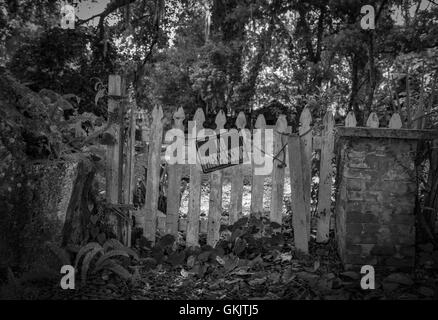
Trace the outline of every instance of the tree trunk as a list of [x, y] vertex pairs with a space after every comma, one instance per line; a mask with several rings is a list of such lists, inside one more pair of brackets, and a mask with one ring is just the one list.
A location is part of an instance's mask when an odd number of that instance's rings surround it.
[[359, 91], [359, 67], [360, 59], [356, 53], [354, 53], [352, 58], [351, 81], [352, 81], [351, 92], [349, 102], [349, 109], [354, 111], [357, 121], [361, 126], [363, 123], [363, 119], [361, 109], [360, 111], [357, 99], [357, 98]]
[[367, 101], [365, 106], [364, 115], [364, 119], [367, 119], [368, 115], [372, 112], [372, 107], [376, 85], [376, 74], [374, 54], [374, 34], [372, 30], [369, 32], [368, 39], [368, 55], [369, 77], [369, 81]]
[[274, 21], [272, 18], [268, 29], [265, 33], [260, 36], [259, 45], [258, 51], [251, 65], [247, 79], [244, 81], [239, 89], [238, 99], [234, 103], [234, 108], [237, 112], [242, 111], [246, 112], [250, 110], [251, 102], [254, 97], [256, 89], [257, 79], [262, 68], [263, 62], [264, 57], [270, 50], [272, 42], [272, 36], [274, 29]]

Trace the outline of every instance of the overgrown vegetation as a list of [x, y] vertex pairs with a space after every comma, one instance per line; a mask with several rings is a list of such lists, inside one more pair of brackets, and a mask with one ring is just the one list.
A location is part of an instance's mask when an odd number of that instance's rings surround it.
[[[207, 277], [220, 287], [213, 297], [234, 297], [241, 288], [261, 286], [261, 295], [273, 294], [279, 297], [314, 297], [306, 279], [297, 280], [297, 291], [287, 292], [295, 266], [284, 269], [282, 263], [294, 261], [300, 271], [325, 273], [325, 281], [335, 283], [339, 272], [321, 268], [321, 260], [309, 261], [296, 255], [284, 237], [290, 237], [291, 229], [280, 230], [260, 217], [251, 216], [222, 232], [223, 237], [216, 248], [202, 247], [194, 251], [185, 248], [180, 238], [164, 237], [152, 248], [145, 239], [138, 240], [136, 252], [114, 243], [111, 226], [106, 219], [111, 213], [102, 196], [103, 165], [105, 146], [114, 143], [114, 137], [106, 131], [114, 120], [108, 113], [106, 90], [108, 74], [119, 73], [125, 79], [129, 98], [140, 108], [150, 111], [156, 104], [164, 107], [168, 127], [171, 122], [171, 114], [182, 105], [188, 120], [197, 108], [203, 108], [207, 116], [205, 127], [214, 127], [214, 118], [219, 109], [225, 110], [228, 116], [227, 128], [233, 126], [235, 114], [242, 109], [247, 114], [251, 127], [259, 113], [264, 113], [269, 124], [274, 124], [277, 114], [286, 113], [294, 131], [299, 125], [296, 117], [305, 106], [310, 107], [315, 125], [320, 124], [326, 111], [333, 110], [337, 123], [342, 123], [345, 114], [353, 109], [361, 126], [371, 111], [377, 112], [383, 126], [394, 112], [399, 112], [405, 128], [437, 128], [438, 26], [438, 4], [430, 0], [366, 0], [356, 1], [334, 0], [235, 0], [151, 0], [110, 0], [103, 11], [77, 18], [75, 29], [62, 30], [59, 25], [61, 1], [0, 1], [0, 282], [7, 283], [7, 294], [17, 297], [38, 297], [38, 291], [23, 291], [34, 278], [25, 275], [41, 267], [48, 278], [58, 279], [44, 267], [48, 241], [62, 244], [65, 249], [55, 250], [66, 258], [76, 257], [82, 282], [101, 277], [103, 269], [136, 286], [138, 268], [158, 274], [168, 266], [174, 280], [185, 282], [193, 276], [200, 281]], [[427, 232], [419, 257], [420, 265], [432, 267], [437, 263], [434, 230], [438, 205], [438, 169], [432, 146], [425, 145], [418, 164], [427, 160], [418, 176], [420, 189], [418, 214]], [[362, 30], [360, 8], [366, 4], [374, 5], [376, 13], [376, 30]], [[58, 207], [60, 192], [73, 179], [76, 187], [69, 207]], [[70, 217], [68, 226], [60, 232], [59, 214]], [[270, 292], [266, 285], [279, 284], [279, 294]], [[74, 1], [83, 12], [88, 0]], [[228, 278], [234, 272], [246, 279]], [[225, 286], [238, 287], [227, 293]], [[430, 291], [423, 290], [423, 296], [430, 296]]]

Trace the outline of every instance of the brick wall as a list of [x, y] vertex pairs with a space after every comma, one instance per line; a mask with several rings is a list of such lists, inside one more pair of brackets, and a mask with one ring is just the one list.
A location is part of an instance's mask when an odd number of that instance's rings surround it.
[[414, 263], [415, 245], [415, 218], [414, 213], [416, 186], [414, 159], [416, 148], [416, 140], [384, 138], [342, 137], [340, 144], [338, 168], [338, 190], [336, 208], [336, 235], [340, 257], [347, 268], [369, 264], [375, 266], [380, 266], [402, 268], [412, 267]]

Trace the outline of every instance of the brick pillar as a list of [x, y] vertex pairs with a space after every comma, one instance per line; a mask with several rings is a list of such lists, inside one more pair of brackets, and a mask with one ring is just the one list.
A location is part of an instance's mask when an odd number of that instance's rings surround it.
[[[417, 146], [417, 140], [412, 138], [394, 137], [380, 137], [376, 134], [371, 137], [357, 136], [351, 137], [343, 135], [339, 141], [338, 190], [336, 208], [336, 238], [341, 259], [346, 268], [353, 268], [367, 264], [379, 267], [411, 268], [414, 264], [415, 246], [415, 218], [414, 213], [416, 190], [416, 177], [414, 160]], [[369, 129], [379, 133], [378, 129]]]

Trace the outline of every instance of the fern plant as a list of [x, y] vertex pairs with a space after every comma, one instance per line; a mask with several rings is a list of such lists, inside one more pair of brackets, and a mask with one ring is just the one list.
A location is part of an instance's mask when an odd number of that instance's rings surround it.
[[[132, 280], [134, 276], [116, 260], [116, 257], [122, 257], [131, 258], [138, 260], [139, 258], [137, 253], [133, 250], [125, 246], [115, 239], [109, 239], [102, 246], [96, 242], [92, 242], [87, 244], [80, 249], [76, 257], [74, 266], [77, 271], [80, 266], [81, 282], [82, 286], [86, 284], [88, 274], [96, 274], [103, 270], [109, 270], [125, 280]], [[93, 265], [91, 269], [89, 267]]]

